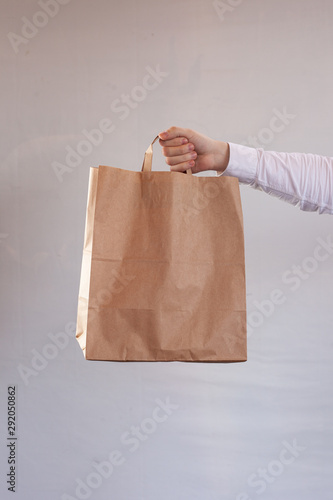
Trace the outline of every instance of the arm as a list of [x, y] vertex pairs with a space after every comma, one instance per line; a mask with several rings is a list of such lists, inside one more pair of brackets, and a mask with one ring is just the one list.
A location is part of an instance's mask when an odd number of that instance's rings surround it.
[[299, 153], [280, 153], [214, 140], [190, 129], [172, 127], [166, 131], [160, 134], [160, 143], [163, 147], [162, 151], [166, 158], [166, 162], [172, 171], [183, 171], [191, 167], [193, 173], [208, 170], [215, 170], [217, 174], [237, 177], [240, 182], [262, 190], [269, 194], [299, 206], [302, 210], [333, 214], [333, 158], [311, 154]]
[[217, 176], [223, 174], [237, 177], [241, 183], [249, 184], [256, 189], [260, 189], [271, 195], [276, 196], [295, 205], [299, 205], [300, 209], [307, 211], [319, 211], [319, 213], [326, 213], [333, 214], [333, 158], [326, 157], [313, 154], [297, 153], [283, 153], [271, 151], [265, 151], [261, 148], [255, 149], [240, 145], [229, 143], [230, 151], [230, 157], [227, 168], [222, 172], [217, 172]]

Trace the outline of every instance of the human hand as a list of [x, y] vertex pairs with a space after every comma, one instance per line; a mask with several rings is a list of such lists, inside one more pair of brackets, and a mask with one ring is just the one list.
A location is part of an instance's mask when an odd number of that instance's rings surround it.
[[159, 142], [162, 147], [162, 154], [166, 157], [165, 161], [170, 167], [170, 171], [178, 171], [183, 172], [191, 167], [193, 173], [209, 170], [215, 170], [222, 173], [226, 168], [229, 162], [229, 144], [225, 142], [214, 140], [193, 130], [177, 127], [172, 127], [167, 130], [159, 134]]

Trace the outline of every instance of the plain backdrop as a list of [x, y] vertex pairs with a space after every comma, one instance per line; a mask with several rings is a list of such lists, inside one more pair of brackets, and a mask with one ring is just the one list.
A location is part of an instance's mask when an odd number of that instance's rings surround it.
[[[333, 420], [332, 351], [333, 218], [305, 211], [244, 185], [241, 189], [245, 231], [247, 303], [249, 321], [248, 362], [232, 364], [166, 363], [111, 363], [86, 361], [72, 333], [75, 324], [82, 252], [89, 167], [103, 164], [136, 171], [141, 168], [144, 152], [155, 135], [172, 125], [193, 128], [216, 139], [262, 147], [267, 150], [313, 153], [333, 157], [332, 128], [332, 29], [333, 3], [328, 0], [227, 0], [218, 2], [194, 0], [145, 1], [69, 0], [1, 0], [1, 87], [0, 144], [1, 202], [0, 225], [1, 296], [0, 497], [13, 498], [6, 481], [8, 471], [7, 388], [16, 385], [16, 500], [71, 500], [79, 498], [129, 500], [281, 500], [332, 499]], [[154, 170], [168, 170], [158, 144], [154, 144]]]

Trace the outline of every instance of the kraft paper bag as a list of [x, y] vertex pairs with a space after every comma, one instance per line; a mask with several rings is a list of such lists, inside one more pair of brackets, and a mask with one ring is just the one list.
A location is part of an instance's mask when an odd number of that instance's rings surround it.
[[186, 172], [152, 171], [152, 146], [157, 136], [146, 151], [141, 171], [133, 171], [107, 166], [90, 169], [85, 235], [80, 285], [76, 336], [87, 360], [132, 361], [165, 361], [220, 362], [243, 361], [247, 360], [245, 270], [243, 220], [238, 179], [230, 177], [212, 177], [194, 176], [189, 168]]

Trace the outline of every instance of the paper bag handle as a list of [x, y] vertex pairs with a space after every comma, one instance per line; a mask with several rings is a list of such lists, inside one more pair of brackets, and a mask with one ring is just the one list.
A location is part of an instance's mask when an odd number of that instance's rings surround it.
[[[141, 171], [144, 172], [150, 172], [152, 168], [153, 147], [153, 145], [155, 142], [159, 137], [160, 136], [156, 136], [155, 138], [147, 149], [145, 153], [144, 159]], [[188, 174], [192, 174], [192, 170], [191, 168], [186, 170], [187, 175]]]

